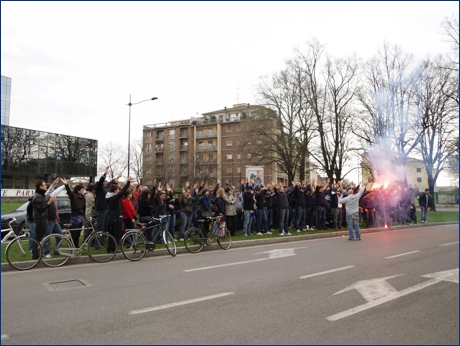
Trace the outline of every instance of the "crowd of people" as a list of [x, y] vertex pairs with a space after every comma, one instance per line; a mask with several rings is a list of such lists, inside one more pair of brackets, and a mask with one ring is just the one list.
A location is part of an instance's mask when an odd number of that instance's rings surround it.
[[[217, 215], [222, 215], [220, 222], [224, 223], [233, 237], [241, 231], [244, 236], [272, 234], [276, 228], [280, 236], [291, 235], [290, 228], [298, 232], [331, 228], [336, 230], [348, 227], [350, 240], [360, 240], [359, 224], [369, 227], [389, 227], [396, 223], [404, 224], [417, 223], [416, 210], [417, 199], [421, 212], [421, 223], [427, 222], [428, 209], [433, 207], [433, 199], [428, 188], [421, 194], [417, 186], [401, 187], [395, 184], [384, 187], [377, 184], [364, 185], [347, 184], [340, 181], [323, 183], [293, 181], [289, 187], [279, 183], [263, 184], [259, 179], [242, 179], [238, 190], [228, 180], [223, 187], [218, 180], [215, 185], [206, 187], [203, 180], [192, 185], [187, 181], [183, 187], [178, 189], [168, 183], [163, 185], [154, 178], [151, 186], [131, 185], [131, 178], [123, 185], [118, 181], [122, 174], [108, 182], [107, 177], [109, 166], [95, 184], [77, 184], [72, 189], [66, 179], [58, 178], [51, 184], [41, 181], [36, 182], [36, 192], [27, 209], [28, 222], [31, 236], [40, 242], [47, 234], [62, 233], [55, 201], [57, 195], [65, 188], [71, 203], [71, 235], [76, 247], [79, 247], [79, 238], [84, 224], [90, 217], [97, 220], [97, 231], [108, 231], [120, 242], [125, 229], [135, 229], [136, 222], [147, 223], [164, 215], [168, 216], [161, 221], [176, 240], [182, 241], [186, 230], [193, 226], [198, 226], [198, 220]], [[110, 240], [105, 246], [107, 252], [118, 251]], [[48, 258], [52, 257], [48, 244], [44, 244], [43, 255]], [[31, 248], [34, 258], [38, 256], [37, 248]], [[152, 240], [151, 232], [146, 234], [148, 242]], [[90, 233], [86, 230], [84, 235], [85, 239]], [[205, 228], [211, 226], [205, 222]]]

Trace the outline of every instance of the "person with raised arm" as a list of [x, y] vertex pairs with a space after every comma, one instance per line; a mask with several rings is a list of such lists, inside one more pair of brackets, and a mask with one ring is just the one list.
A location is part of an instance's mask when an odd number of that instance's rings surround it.
[[[359, 225], [359, 201], [361, 197], [365, 191], [368, 184], [364, 183], [364, 188], [360, 188], [356, 194], [355, 191], [359, 186], [354, 189], [350, 188], [346, 197], [341, 196], [338, 202], [346, 206], [346, 220], [348, 225], [349, 231], [349, 236], [348, 240], [354, 240], [356, 236], [356, 240], [361, 240]], [[355, 235], [353, 234], [353, 230], [355, 231]]]

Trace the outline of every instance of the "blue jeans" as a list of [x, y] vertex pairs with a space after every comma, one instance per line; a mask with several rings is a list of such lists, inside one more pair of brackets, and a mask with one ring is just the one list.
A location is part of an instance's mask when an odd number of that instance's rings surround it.
[[189, 229], [191, 225], [192, 221], [193, 214], [191, 213], [180, 212], [181, 225], [180, 226], [178, 237], [179, 239], [184, 237], [184, 235], [185, 231]]
[[284, 232], [287, 233], [288, 231], [288, 229], [289, 209], [279, 209], [279, 232], [280, 234]]
[[427, 221], [427, 217], [428, 209], [427, 207], [420, 206], [421, 214], [421, 220], [422, 222], [426, 222]]
[[[29, 231], [30, 235], [30, 239], [35, 239], [36, 237], [35, 226], [35, 222], [30, 220], [28, 220]], [[32, 249], [32, 241], [29, 241], [29, 247], [28, 249], [31, 253]]]
[[325, 224], [326, 213], [326, 209], [327, 208], [318, 206], [316, 209], [316, 226], [318, 229], [322, 229], [326, 227]]
[[302, 207], [297, 207], [296, 210], [295, 215], [295, 219], [294, 226], [296, 230], [306, 229], [305, 228], [305, 209]]
[[176, 222], [176, 215], [177, 214], [173, 213], [168, 217], [169, 223], [168, 229], [169, 233], [173, 236], [174, 239], [175, 228]]
[[259, 232], [265, 233], [268, 232], [268, 228], [267, 217], [265, 208], [263, 209], [257, 209], [256, 212], [256, 231]]
[[109, 215], [108, 208], [107, 210], [103, 210], [99, 211], [97, 210], [95, 211], [95, 215], [97, 222], [97, 229], [98, 233], [99, 231], [106, 232], [108, 229]]
[[354, 213], [352, 214], [346, 214], [346, 220], [348, 225], [349, 231], [349, 238], [354, 240], [353, 229], [355, 230], [356, 239], [360, 239], [359, 219], [359, 213]]
[[252, 234], [251, 233], [251, 215], [250, 210], [244, 210], [243, 230], [243, 234], [246, 235]]
[[[45, 237], [51, 234], [63, 234], [62, 230], [59, 224], [55, 221], [48, 221], [46, 229]], [[43, 255], [45, 256], [49, 254], [50, 254], [50, 241], [46, 241], [43, 245]], [[54, 244], [56, 245], [54, 246], [58, 245], [60, 244]]]

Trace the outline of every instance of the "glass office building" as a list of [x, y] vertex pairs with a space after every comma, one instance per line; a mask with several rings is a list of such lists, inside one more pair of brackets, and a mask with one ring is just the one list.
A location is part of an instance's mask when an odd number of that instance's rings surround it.
[[69, 178], [74, 177], [86, 177], [93, 183], [97, 173], [97, 158], [98, 144], [97, 140], [21, 128], [2, 125], [2, 171], [2, 189], [28, 189], [35, 188], [35, 181], [42, 179], [49, 183], [57, 177]]
[[10, 113], [11, 90], [11, 78], [3, 76], [1, 76], [1, 124], [4, 125], [9, 125]]

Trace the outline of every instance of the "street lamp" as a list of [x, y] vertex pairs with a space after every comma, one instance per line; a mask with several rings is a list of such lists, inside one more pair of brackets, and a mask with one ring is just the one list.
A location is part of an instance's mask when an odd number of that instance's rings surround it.
[[129, 121], [128, 140], [128, 177], [129, 179], [130, 161], [130, 133], [131, 115], [131, 107], [132, 105], [136, 105], [147, 101], [153, 101], [158, 99], [157, 97], [153, 97], [149, 99], [144, 100], [136, 103], [131, 103], [131, 95], [130, 93], [129, 103], [127, 104], [129, 107]]

